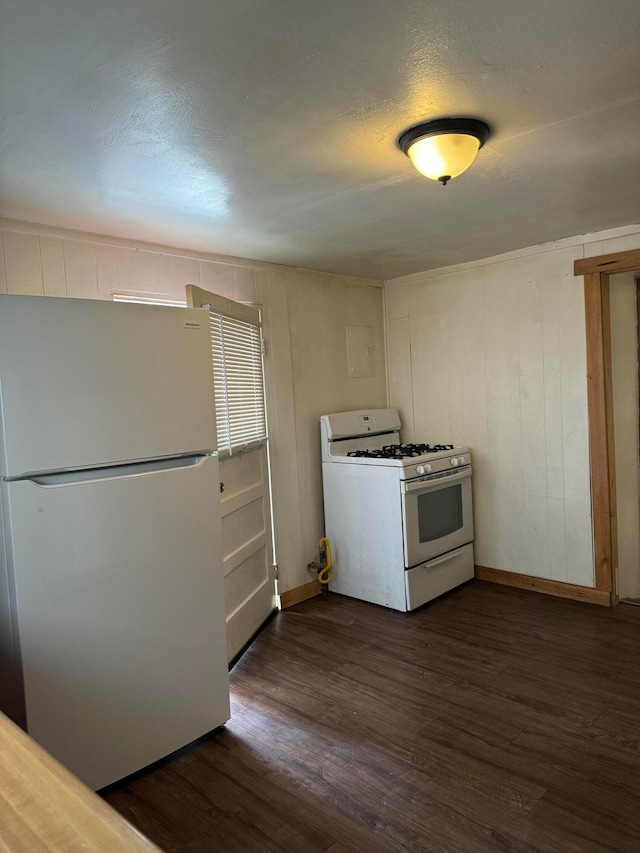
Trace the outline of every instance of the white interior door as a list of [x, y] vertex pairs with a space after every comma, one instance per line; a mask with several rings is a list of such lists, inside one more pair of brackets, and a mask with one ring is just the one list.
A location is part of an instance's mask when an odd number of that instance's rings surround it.
[[[225, 603], [228, 657], [231, 661], [276, 608], [276, 595], [270, 512], [270, 488], [268, 472], [267, 437], [243, 447], [219, 446], [220, 464], [223, 560], [225, 584]], [[259, 311], [255, 308], [234, 302], [189, 284], [187, 291], [187, 305], [194, 307], [208, 307], [211, 312], [238, 319], [260, 326]], [[213, 372], [223, 370], [218, 359]], [[218, 394], [222, 384], [217, 381]]]

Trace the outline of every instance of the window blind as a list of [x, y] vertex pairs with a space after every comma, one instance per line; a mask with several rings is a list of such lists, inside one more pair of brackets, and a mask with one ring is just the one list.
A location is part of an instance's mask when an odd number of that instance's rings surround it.
[[186, 302], [181, 300], [171, 299], [170, 297], [156, 296], [149, 294], [130, 294], [122, 292], [112, 292], [112, 298], [114, 302], [123, 302], [174, 307], [186, 307]]
[[263, 442], [267, 438], [264, 393], [262, 333], [261, 325], [211, 310], [210, 315], [211, 342], [218, 443], [218, 449], [221, 454], [231, 454]]

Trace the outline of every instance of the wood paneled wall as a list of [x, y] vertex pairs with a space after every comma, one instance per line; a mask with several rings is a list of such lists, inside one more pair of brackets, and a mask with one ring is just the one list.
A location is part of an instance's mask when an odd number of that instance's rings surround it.
[[[317, 544], [324, 531], [318, 421], [320, 414], [364, 407], [385, 407], [386, 385], [383, 318], [383, 291], [380, 282], [313, 272], [224, 257], [186, 252], [166, 246], [156, 246], [0, 219], [0, 292], [102, 299], [111, 299], [113, 291], [183, 300], [185, 284], [194, 284], [232, 299], [261, 305], [264, 312], [268, 411], [271, 440], [275, 519], [281, 591], [309, 582], [306, 565], [317, 556]], [[366, 378], [348, 378], [345, 327], [352, 324], [373, 327], [375, 376]]]
[[589, 587], [594, 586], [589, 460], [584, 297], [582, 277], [573, 277], [574, 259], [637, 247], [639, 228], [634, 234], [584, 241], [577, 239], [444, 271], [433, 271], [386, 283], [388, 365], [390, 405], [400, 408], [408, 439], [468, 444], [472, 448], [474, 472], [475, 562], [486, 567]]

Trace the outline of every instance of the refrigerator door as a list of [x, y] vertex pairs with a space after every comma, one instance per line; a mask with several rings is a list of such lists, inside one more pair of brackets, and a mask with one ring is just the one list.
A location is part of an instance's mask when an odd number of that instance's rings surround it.
[[218, 458], [206, 457], [173, 469], [60, 485], [40, 485], [27, 480], [3, 484], [9, 537], [10, 573], [15, 583], [15, 606], [24, 681], [28, 733], [95, 790], [142, 768], [226, 722], [229, 709], [219, 507]]
[[0, 476], [20, 476], [26, 473], [82, 467], [173, 455], [192, 451], [216, 449], [209, 323], [206, 311], [88, 300], [0, 295], [0, 431]]

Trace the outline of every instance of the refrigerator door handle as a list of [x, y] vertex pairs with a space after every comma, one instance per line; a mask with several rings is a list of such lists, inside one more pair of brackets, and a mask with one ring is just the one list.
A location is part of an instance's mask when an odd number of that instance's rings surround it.
[[200, 465], [211, 454], [205, 453], [199, 453], [189, 456], [184, 456], [117, 465], [61, 472], [35, 474], [21, 478], [42, 487], [49, 488], [101, 481], [142, 476], [155, 473], [181, 469]]

